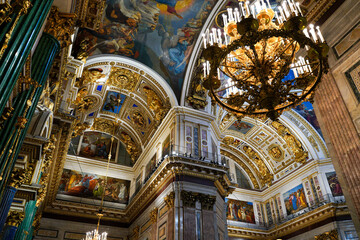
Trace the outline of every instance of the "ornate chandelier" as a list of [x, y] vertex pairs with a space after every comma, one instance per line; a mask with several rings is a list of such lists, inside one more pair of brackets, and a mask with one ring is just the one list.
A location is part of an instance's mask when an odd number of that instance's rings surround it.
[[107, 232], [102, 232], [104, 233], [99, 234], [100, 220], [103, 215], [100, 210], [98, 214], [97, 213], [98, 219], [97, 228], [94, 230], [86, 233], [86, 238], [83, 240], [107, 240]]
[[86, 238], [81, 240], [107, 240], [107, 237], [108, 233], [106, 232], [99, 234], [100, 221], [102, 216], [103, 216], [102, 210], [105, 194], [106, 187], [107, 183], [107, 179], [108, 173], [111, 157], [112, 156], [111, 154], [113, 145], [114, 137], [111, 137], [111, 143], [109, 152], [108, 157], [107, 167], [106, 172], [104, 184], [104, 189], [102, 193], [101, 203], [100, 205], [99, 212], [96, 214], [98, 218], [97, 228], [96, 229], [92, 231], [86, 232]]
[[307, 26], [307, 19], [303, 17], [299, 4], [291, 0], [284, 0], [278, 8], [273, 10], [268, 0], [256, 0], [251, 3], [239, 0], [239, 8], [229, 8], [221, 14], [223, 27], [208, 29], [203, 36], [204, 49], [202, 55], [204, 60], [203, 85], [208, 90], [212, 100], [228, 111], [235, 114], [239, 117], [248, 116], [252, 117], [277, 119], [284, 110], [295, 107], [305, 101], [311, 101], [316, 87], [320, 82], [322, 73], [328, 71], [327, 55], [329, 48], [325, 42], [319, 28], [312, 25]]

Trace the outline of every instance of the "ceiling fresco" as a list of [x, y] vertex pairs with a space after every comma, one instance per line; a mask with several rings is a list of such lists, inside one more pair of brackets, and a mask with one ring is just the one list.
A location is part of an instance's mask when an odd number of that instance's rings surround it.
[[158, 72], [170, 85], [179, 99], [183, 82], [186, 66], [199, 33], [216, 0], [184, 0], [180, 1], [174, 0], [169, 1], [161, 0], [132, 1], [128, 0], [107, 0], [101, 23], [99, 29], [83, 28], [79, 29], [73, 50], [73, 56], [79, 59], [84, 59], [87, 57], [102, 54], [114, 54], [126, 56], [138, 60]]
[[[74, 109], [70, 113], [78, 118], [78, 123], [76, 126], [76, 133], [73, 137], [73, 142], [74, 148], [69, 153], [82, 157], [91, 158], [99, 160], [107, 159], [110, 148], [110, 135], [116, 138], [114, 150], [112, 157], [114, 162], [122, 153], [126, 152], [126, 162], [118, 162], [123, 165], [133, 165], [152, 136], [168, 112], [171, 106], [169, 96], [162, 86], [154, 79], [144, 71], [133, 66], [113, 61], [100, 61], [85, 67], [81, 78], [76, 78], [73, 82], [74, 88], [69, 91], [74, 91], [74, 101], [67, 101], [70, 109]], [[97, 132], [85, 132], [91, 129]], [[82, 136], [80, 139], [76, 136]]]

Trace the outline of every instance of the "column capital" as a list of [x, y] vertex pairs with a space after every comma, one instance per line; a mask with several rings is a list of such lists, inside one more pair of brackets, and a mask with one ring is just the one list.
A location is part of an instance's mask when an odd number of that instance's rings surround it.
[[166, 204], [168, 208], [170, 208], [174, 207], [175, 197], [175, 192], [172, 192], [170, 193], [166, 196], [164, 198], [165, 204]]
[[158, 208], [155, 207], [150, 213], [150, 218], [152, 223], [156, 223], [157, 222], [158, 212]]

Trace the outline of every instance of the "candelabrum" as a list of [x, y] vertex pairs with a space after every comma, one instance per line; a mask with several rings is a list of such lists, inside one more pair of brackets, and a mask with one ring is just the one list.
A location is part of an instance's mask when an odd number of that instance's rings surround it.
[[321, 34], [319, 26], [309, 25], [301, 10], [300, 5], [292, 0], [284, 0], [277, 8], [270, 5], [269, 0], [256, 0], [251, 2], [239, 1], [239, 8], [227, 8], [222, 14], [218, 15], [222, 20], [223, 27], [207, 29], [203, 35], [203, 43], [204, 49], [201, 56], [203, 60], [203, 87], [209, 90], [209, 94], [215, 102], [228, 111], [235, 114], [239, 117], [248, 116], [252, 117], [277, 119], [284, 110], [294, 107], [305, 101], [311, 101], [316, 87], [319, 83], [323, 72], [328, 70], [327, 55], [329, 48]]

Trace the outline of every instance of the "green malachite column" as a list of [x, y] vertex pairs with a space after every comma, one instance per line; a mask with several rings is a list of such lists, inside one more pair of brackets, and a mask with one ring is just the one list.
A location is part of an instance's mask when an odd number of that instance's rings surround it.
[[[0, 176], [2, 179], [0, 182], [0, 199], [2, 198], [4, 186], [5, 187], [15, 163], [22, 144], [24, 139], [32, 117], [42, 92], [54, 59], [60, 48], [60, 44], [58, 40], [51, 35], [44, 33], [41, 37], [32, 59], [31, 74], [31, 78], [36, 84], [32, 84], [28, 89], [20, 93], [16, 98], [13, 105], [14, 111], [12, 118], [6, 121], [4, 127], [0, 132], [0, 136], [8, 136], [5, 138], [1, 138], [0, 141], [1, 150], [0, 163]], [[23, 120], [19, 124], [19, 119]], [[33, 86], [37, 84], [38, 86], [37, 87]]]
[[5, 23], [0, 26], [0, 49], [2, 48], [5, 42], [6, 34], [11, 31], [12, 26], [15, 26], [11, 35], [8, 45], [0, 59], [0, 115], [1, 115], [14, 87], [16, 82], [30, 52], [37, 38], [45, 20], [52, 4], [53, 0], [31, 0], [31, 5], [27, 13], [23, 15], [15, 23], [17, 16], [21, 13], [17, 12], [12, 15], [12, 21], [8, 23]]
[[25, 217], [21, 224], [19, 226], [16, 232], [14, 240], [25, 240], [32, 239], [32, 230], [32, 226], [33, 222], [37, 209], [36, 205], [36, 201], [32, 200], [26, 204], [25, 211]]

